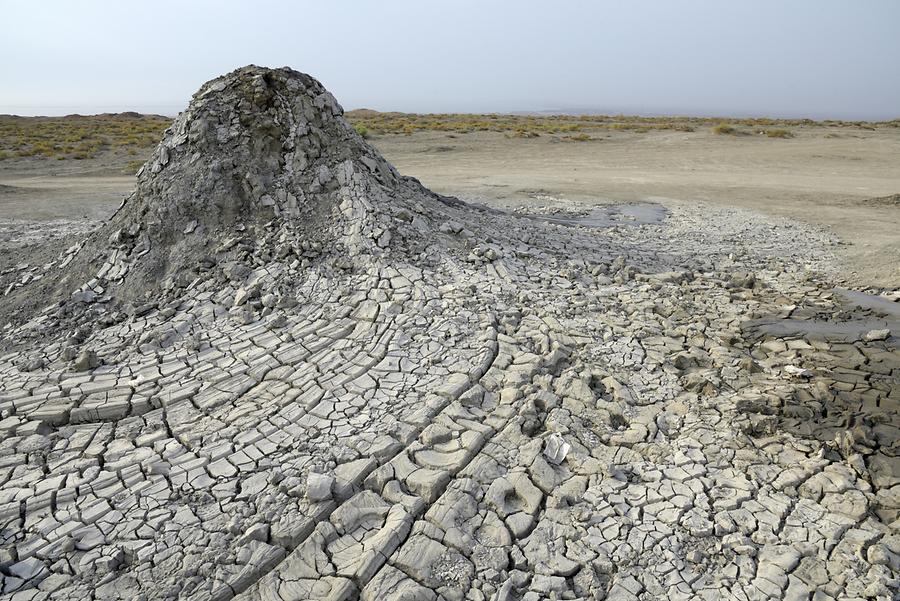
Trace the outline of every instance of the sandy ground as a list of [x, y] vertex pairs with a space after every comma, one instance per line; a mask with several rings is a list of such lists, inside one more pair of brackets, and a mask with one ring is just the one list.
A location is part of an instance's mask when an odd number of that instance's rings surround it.
[[376, 139], [376, 144], [401, 172], [418, 176], [427, 187], [444, 193], [486, 197], [514, 205], [540, 194], [566, 197], [587, 202], [650, 200], [668, 198], [743, 207], [794, 218], [830, 229], [847, 244], [842, 250], [849, 280], [858, 285], [900, 287], [900, 205], [868, 200], [900, 193], [900, 131], [841, 131], [828, 138], [829, 129], [811, 127], [789, 140], [750, 136], [718, 136], [705, 132], [653, 132], [646, 134], [614, 134], [602, 140], [587, 142], [561, 142], [546, 138], [509, 140], [498, 134], [478, 134], [451, 138], [437, 133]]
[[[556, 135], [529, 139], [508, 138], [498, 133], [449, 134], [433, 132], [375, 137], [372, 141], [402, 173], [417, 177], [429, 188], [444, 193], [506, 206], [552, 202], [547, 196], [589, 203], [669, 199], [749, 208], [770, 214], [794, 218], [830, 230], [846, 244], [840, 250], [848, 285], [900, 288], [900, 205], [897, 200], [873, 200], [900, 193], [900, 130], [882, 130], [812, 127], [794, 128], [794, 139], [772, 139], [756, 135], [718, 136], [707, 131], [687, 132], [654, 131], [647, 133], [613, 132], [588, 142], [561, 141]], [[109, 214], [132, 188], [134, 178], [120, 175], [122, 159], [86, 161], [22, 160], [0, 162], [0, 219], [97, 219]]]

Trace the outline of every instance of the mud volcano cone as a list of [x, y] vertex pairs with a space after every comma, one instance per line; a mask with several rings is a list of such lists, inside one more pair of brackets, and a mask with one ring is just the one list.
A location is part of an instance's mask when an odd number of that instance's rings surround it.
[[[348, 219], [365, 220], [371, 207], [353, 207], [374, 186], [387, 193], [404, 185], [399, 175], [345, 122], [340, 105], [313, 77], [288, 69], [267, 69], [249, 66], [208, 82], [194, 96], [188, 108], [176, 120], [147, 163], [139, 170], [137, 187], [103, 231], [118, 251], [101, 277], [113, 275], [137, 289], [176, 276], [185, 284], [185, 276], [237, 238], [259, 235], [264, 226], [281, 228], [285, 235], [279, 254], [332, 247], [345, 230]], [[289, 238], [300, 247], [283, 245]], [[97, 238], [89, 244], [104, 243]]]
[[156, 301], [161, 293], [172, 299], [198, 278], [205, 279], [252, 252], [257, 263], [271, 258], [288, 263], [326, 260], [337, 267], [348, 268], [356, 257], [386, 248], [398, 230], [391, 215], [404, 211], [410, 199], [428, 203], [438, 198], [410, 178], [403, 178], [344, 120], [341, 105], [314, 78], [287, 68], [271, 69], [249, 66], [210, 81], [195, 94], [188, 108], [177, 118], [138, 175], [136, 189], [109, 220], [86, 239], [66, 249], [54, 264], [54, 276], [24, 290], [14, 290], [11, 302], [36, 308], [54, 300], [63, 304], [58, 317], [69, 322], [87, 310], [90, 319], [120, 308], [130, 315]]

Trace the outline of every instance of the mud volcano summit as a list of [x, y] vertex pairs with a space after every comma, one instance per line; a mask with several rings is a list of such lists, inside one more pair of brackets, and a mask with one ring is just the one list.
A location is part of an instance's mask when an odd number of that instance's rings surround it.
[[[893, 323], [870, 308], [846, 307], [827, 281], [829, 240], [817, 231], [735, 210], [679, 204], [606, 208], [602, 218], [565, 204], [529, 214], [502, 212], [433, 193], [399, 173], [343, 119], [341, 106], [314, 78], [294, 71], [249, 66], [204, 84], [141, 169], [136, 188], [111, 218], [87, 236], [35, 251], [40, 268], [3, 277], [0, 424], [0, 593], [3, 599], [167, 599], [536, 601], [542, 599], [891, 599], [900, 575], [898, 424], [900, 358], [892, 329], [796, 327], [842, 317], [861, 323]], [[793, 330], [760, 327], [790, 316]]]
[[408, 229], [391, 225], [392, 217], [381, 213], [402, 211], [413, 199], [426, 201], [436, 197], [400, 175], [342, 119], [342, 108], [313, 77], [285, 70], [273, 71], [249, 67], [205, 84], [169, 130], [149, 161], [139, 170], [137, 187], [111, 220], [80, 245], [67, 251], [58, 265], [65, 275], [57, 288], [63, 296], [80, 289], [75, 301], [98, 298], [109, 292], [112, 301], [139, 301], [158, 292], [182, 289], [196, 279], [199, 271], [243, 257], [249, 244], [262, 252], [258, 262], [276, 259], [288, 266], [296, 259], [307, 265], [325, 249], [330, 260], [382, 252], [377, 248], [389, 246], [390, 230]]

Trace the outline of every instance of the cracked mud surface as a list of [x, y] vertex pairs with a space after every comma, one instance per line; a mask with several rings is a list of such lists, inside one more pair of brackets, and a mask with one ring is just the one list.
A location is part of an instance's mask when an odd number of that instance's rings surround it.
[[769, 332], [762, 322], [889, 320], [896, 298], [886, 294], [865, 307], [851, 304], [829, 284], [832, 240], [812, 228], [748, 212], [668, 202], [661, 220], [584, 224], [578, 216], [504, 213], [432, 194], [388, 165], [344, 123], [335, 100], [313, 79], [290, 71], [247, 68], [206, 84], [145, 166], [136, 191], [113, 218], [91, 233], [45, 244], [37, 260], [3, 271], [6, 354], [0, 357], [0, 587], [8, 599], [512, 600], [565, 599], [892, 599], [900, 576], [898, 417], [900, 373], [897, 332], [881, 329], [838, 335], [820, 327]]

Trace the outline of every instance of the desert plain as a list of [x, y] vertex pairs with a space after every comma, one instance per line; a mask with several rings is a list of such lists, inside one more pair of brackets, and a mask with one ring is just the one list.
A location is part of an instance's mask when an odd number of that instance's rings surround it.
[[[440, 116], [398, 115], [388, 121], [385, 133], [373, 133], [372, 124], [380, 122], [367, 111], [349, 112], [351, 122], [364, 122], [371, 143], [404, 174], [414, 176], [433, 190], [507, 208], [549, 203], [554, 197], [586, 205], [669, 200], [749, 209], [765, 214], [792, 218], [833, 233], [839, 240], [840, 276], [857, 287], [900, 287], [900, 125], [859, 122], [795, 122], [756, 125], [753, 120], [719, 118], [607, 117], [608, 126], [591, 129], [590, 123], [601, 118], [588, 116], [587, 140], [578, 140], [564, 125], [581, 121], [576, 117], [464, 115], [451, 119]], [[169, 119], [149, 116], [149, 126], [140, 119], [132, 126], [125, 118], [123, 128], [139, 130], [145, 138], [131, 142], [127, 152], [107, 144], [86, 159], [10, 155], [0, 163], [0, 220], [99, 220], [110, 214], [134, 186], [133, 171], [142, 163], [140, 157], [151, 149], [157, 139], [146, 131], [161, 133]], [[532, 122], [551, 129], [531, 138], [520, 135]], [[716, 125], [734, 123], [735, 133], [715, 133]], [[778, 138], [765, 135], [771, 129], [789, 132], [790, 138]], [[416, 128], [405, 132], [396, 121], [417, 123]], [[502, 124], [489, 131], [492, 117], [500, 117]], [[468, 121], [485, 129], [465, 129]], [[26, 117], [19, 127], [34, 127]], [[64, 124], [65, 118], [46, 118]]]

